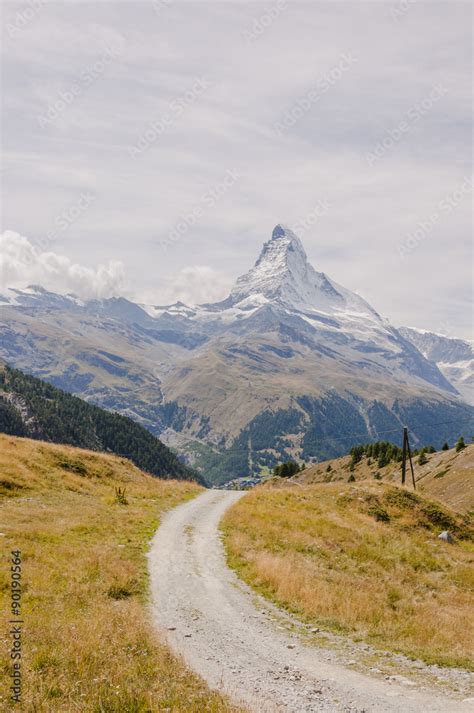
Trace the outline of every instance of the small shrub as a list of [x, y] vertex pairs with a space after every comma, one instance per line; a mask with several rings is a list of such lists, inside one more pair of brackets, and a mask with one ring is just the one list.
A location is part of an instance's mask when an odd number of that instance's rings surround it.
[[348, 482], [355, 482], [355, 477], [351, 472], [351, 474], [348, 479]]
[[418, 460], [418, 464], [421, 465], [427, 464], [428, 460], [424, 451], [422, 451], [419, 456]]
[[462, 450], [466, 447], [466, 445], [464, 441], [464, 438], [461, 436], [458, 440], [455, 446], [455, 451], [458, 452]]
[[401, 509], [412, 509], [422, 501], [415, 493], [401, 488], [393, 488], [384, 494], [384, 500], [386, 504], [398, 507]]
[[381, 475], [379, 471], [376, 471], [373, 475], [374, 479], [379, 480], [381, 480]]
[[328, 473], [332, 471], [332, 467], [331, 464], [328, 464], [327, 469], [326, 467], [326, 472], [328, 472]]
[[441, 450], [445, 451], [449, 450], [449, 446], [447, 442], [446, 441], [443, 445]]
[[11, 495], [15, 491], [23, 490], [24, 486], [19, 483], [6, 479], [0, 479], [0, 494], [6, 494], [7, 492]]
[[431, 503], [424, 504], [421, 511], [428, 521], [433, 525], [440, 528], [450, 530], [454, 530], [457, 528], [455, 520], [452, 516], [435, 503], [429, 502]]
[[388, 592], [388, 597], [389, 605], [391, 609], [395, 610], [397, 604], [400, 600], [401, 599], [401, 595], [399, 591], [395, 589], [390, 589]]
[[128, 501], [125, 494], [126, 492], [125, 488], [123, 489], [120, 487], [116, 487], [115, 490], [115, 501], [120, 504], [123, 505], [128, 505]]
[[368, 514], [375, 518], [377, 521], [386, 522], [390, 522], [390, 517], [386, 510], [378, 502], [374, 502], [368, 509]]
[[115, 600], [121, 600], [126, 599], [138, 593], [139, 591], [138, 583], [135, 579], [131, 579], [124, 584], [115, 584], [109, 587], [107, 591], [107, 596]]
[[88, 471], [87, 467], [81, 459], [77, 458], [73, 458], [68, 456], [64, 454], [60, 454], [56, 459], [56, 463], [59, 467], [63, 469], [77, 474], [83, 476], [87, 475]]

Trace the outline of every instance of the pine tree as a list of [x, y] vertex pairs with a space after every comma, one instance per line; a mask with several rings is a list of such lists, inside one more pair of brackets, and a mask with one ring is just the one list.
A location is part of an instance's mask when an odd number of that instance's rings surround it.
[[428, 461], [428, 460], [425, 453], [423, 449], [422, 450], [418, 459], [418, 463], [419, 465], [423, 465], [427, 463]]

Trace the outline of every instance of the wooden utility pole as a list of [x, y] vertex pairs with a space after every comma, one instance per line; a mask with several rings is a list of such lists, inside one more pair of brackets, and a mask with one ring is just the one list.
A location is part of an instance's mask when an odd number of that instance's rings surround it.
[[408, 435], [408, 428], [404, 426], [403, 431], [403, 436], [402, 459], [402, 485], [405, 485], [406, 477], [406, 467], [407, 453], [409, 458], [413, 487], [416, 491], [416, 486], [411, 452]]
[[410, 464], [411, 473], [412, 477], [412, 481], [414, 490], [416, 490], [416, 486], [414, 472], [412, 458], [410, 446], [408, 438], [408, 431], [406, 436], [407, 442], [407, 447]]
[[403, 434], [402, 457], [402, 485], [405, 485], [406, 475], [406, 454], [407, 456], [406, 450], [406, 446], [408, 438], [408, 431], [407, 427], [403, 427]]

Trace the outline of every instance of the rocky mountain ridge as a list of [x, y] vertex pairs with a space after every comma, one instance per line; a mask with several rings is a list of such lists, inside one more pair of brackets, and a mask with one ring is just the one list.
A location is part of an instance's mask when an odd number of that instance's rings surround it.
[[398, 331], [419, 350], [425, 358], [435, 364], [447, 379], [468, 403], [474, 404], [474, 354], [473, 343], [465, 340], [449, 337], [425, 330], [403, 327]]
[[343, 453], [354, 442], [379, 438], [385, 431], [400, 432], [406, 422], [422, 443], [449, 439], [471, 425], [472, 411], [434, 362], [426, 358], [407, 336], [384, 320], [362, 297], [339, 285], [309, 264], [300, 240], [288, 227], [277, 225], [253, 267], [237, 281], [228, 298], [218, 303], [199, 305], [138, 305], [123, 298], [83, 301], [72, 295], [58, 296], [38, 287], [11, 291], [0, 300], [0, 358], [102, 406], [130, 416], [185, 454], [189, 461], [207, 472], [216, 483], [260, 471], [289, 456], [312, 461]]

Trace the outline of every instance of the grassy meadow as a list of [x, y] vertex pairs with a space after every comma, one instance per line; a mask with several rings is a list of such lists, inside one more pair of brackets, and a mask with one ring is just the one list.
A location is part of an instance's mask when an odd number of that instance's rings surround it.
[[[233, 709], [174, 657], [153, 630], [147, 608], [148, 585], [145, 552], [162, 512], [197, 494], [202, 489], [194, 483], [158, 480], [144, 474], [125, 459], [67, 447], [0, 435], [0, 543], [1, 549], [0, 592], [3, 623], [9, 619], [10, 583], [9, 579], [10, 551], [21, 550], [23, 573], [23, 694], [21, 704], [15, 705], [14, 710], [38, 713], [49, 712], [139, 713], [159, 711], [229, 711]], [[1, 656], [0, 711], [13, 710], [9, 692], [10, 661]], [[9, 650], [8, 630], [2, 623], [2, 649]]]
[[[445, 506], [425, 499], [407, 490], [383, 483], [366, 481], [357, 483], [322, 483], [311, 485], [282, 484], [280, 488], [269, 484], [253, 490], [228, 511], [222, 524], [230, 564], [250, 585], [308, 623], [366, 641], [382, 649], [400, 652], [432, 663], [472, 668], [474, 647], [474, 626], [472, 616], [474, 604], [474, 545], [468, 517], [459, 515]], [[446, 528], [455, 534], [454, 545], [438, 540], [438, 534]]]
[[[428, 498], [438, 500], [460, 513], [474, 513], [474, 444], [467, 444], [465, 448], [459, 451], [454, 448], [425, 454], [423, 463], [418, 456], [413, 458], [414, 472], [418, 493]], [[324, 482], [345, 481], [352, 475], [357, 482], [373, 478], [397, 484], [401, 483], [401, 463], [392, 461], [383, 467], [378, 465], [376, 457], [371, 459], [364, 456], [351, 468], [351, 456], [345, 456], [309, 466], [292, 479], [304, 485]], [[407, 471], [408, 484], [411, 484], [411, 474], [408, 466]]]

